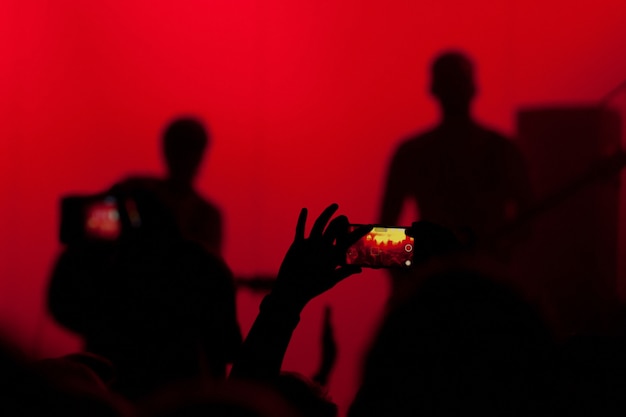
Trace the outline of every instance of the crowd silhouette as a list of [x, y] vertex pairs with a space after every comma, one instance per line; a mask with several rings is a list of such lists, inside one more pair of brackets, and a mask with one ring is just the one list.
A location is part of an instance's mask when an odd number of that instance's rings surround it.
[[[347, 216], [338, 214], [338, 204], [331, 204], [314, 219], [308, 236], [305, 232], [310, 213], [303, 208], [296, 222], [294, 240], [285, 255], [270, 292], [264, 297], [251, 330], [243, 341], [237, 320], [232, 272], [221, 257], [222, 219], [219, 209], [195, 191], [194, 181], [210, 138], [202, 121], [189, 116], [172, 120], [163, 133], [163, 151], [168, 170], [167, 178], [129, 177], [94, 196], [74, 198], [73, 204], [84, 205], [66, 215], [78, 217], [78, 225], [86, 223], [90, 204], [106, 198], [109, 220], [119, 225], [120, 234], [91, 235], [87, 232], [72, 235], [52, 269], [47, 296], [47, 308], [57, 322], [82, 337], [85, 343], [81, 352], [31, 363], [11, 348], [9, 340], [1, 344], [2, 394], [0, 415], [9, 416], [110, 416], [177, 417], [187, 416], [336, 417], [339, 411], [324, 389], [337, 357], [330, 308], [325, 309], [321, 366], [313, 378], [283, 371], [283, 358], [306, 305], [341, 281], [361, 272], [363, 267], [345, 262], [348, 250], [370, 232], [375, 225], [352, 226]], [[533, 300], [528, 300], [490, 259], [507, 259], [497, 241], [498, 231], [512, 221], [529, 205], [531, 194], [523, 158], [511, 141], [473, 120], [470, 106], [477, 92], [470, 58], [457, 51], [440, 54], [433, 62], [431, 92], [441, 105], [442, 121], [437, 127], [402, 144], [391, 161], [380, 217], [383, 224], [395, 225], [405, 199], [416, 199], [421, 217], [408, 228], [401, 247], [410, 242], [414, 252], [411, 269], [393, 274], [394, 299], [368, 353], [357, 394], [349, 410], [348, 417], [391, 416], [456, 416], [461, 415], [506, 416], [625, 415], [626, 400], [622, 392], [626, 379], [625, 334], [579, 335], [557, 342]]]

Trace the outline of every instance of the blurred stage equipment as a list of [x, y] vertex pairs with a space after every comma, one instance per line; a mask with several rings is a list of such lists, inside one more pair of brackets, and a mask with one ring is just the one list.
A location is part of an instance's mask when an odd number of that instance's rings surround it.
[[565, 106], [558, 107], [531, 108], [520, 110], [517, 117], [519, 145], [525, 156], [537, 204], [519, 220], [532, 224], [532, 236], [521, 251], [516, 265], [538, 290], [546, 314], [558, 336], [564, 337], [574, 334], [609, 332], [619, 327], [620, 309], [617, 291], [617, 260], [620, 186], [619, 175], [626, 158], [621, 149], [621, 122], [620, 113], [604, 106]]

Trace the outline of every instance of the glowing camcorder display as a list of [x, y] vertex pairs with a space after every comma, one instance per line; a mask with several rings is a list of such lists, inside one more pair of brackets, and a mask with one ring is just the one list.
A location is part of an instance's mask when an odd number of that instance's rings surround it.
[[101, 201], [97, 201], [86, 207], [85, 220], [85, 231], [88, 236], [94, 239], [111, 240], [117, 239], [121, 233], [120, 217], [115, 198], [108, 198]]
[[[406, 227], [396, 227], [376, 226], [366, 235], [348, 249], [346, 257], [346, 263], [371, 268], [407, 268], [411, 266], [413, 262], [414, 239], [405, 234]], [[354, 229], [357, 225], [350, 226]]]

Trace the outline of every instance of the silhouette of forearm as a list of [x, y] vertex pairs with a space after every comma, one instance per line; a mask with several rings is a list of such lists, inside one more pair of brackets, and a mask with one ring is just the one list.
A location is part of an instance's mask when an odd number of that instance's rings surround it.
[[355, 243], [372, 229], [372, 225], [363, 225], [350, 232], [348, 217], [342, 216], [332, 217], [338, 208], [338, 204], [330, 204], [316, 219], [308, 237], [304, 236], [308, 211], [305, 207], [300, 211], [294, 239], [284, 258], [271, 293], [265, 297], [260, 306], [260, 312], [243, 344], [242, 350], [231, 371], [232, 377], [263, 378], [271, 378], [279, 375], [282, 361], [293, 332], [299, 321], [299, 315], [306, 304], [317, 296], [327, 291], [343, 279], [360, 272], [361, 268], [355, 265], [342, 265], [342, 260], [349, 246]]
[[261, 304], [259, 313], [250, 331], [245, 339], [239, 356], [234, 363], [230, 375], [235, 378], [266, 379], [275, 377], [279, 375], [284, 356], [292, 335], [300, 319], [299, 315], [302, 308], [281, 300], [270, 294], [264, 298]]

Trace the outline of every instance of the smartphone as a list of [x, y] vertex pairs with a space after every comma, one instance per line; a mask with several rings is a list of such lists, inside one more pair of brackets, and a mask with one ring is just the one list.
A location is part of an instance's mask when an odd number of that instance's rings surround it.
[[61, 214], [60, 237], [61, 242], [65, 244], [70, 244], [82, 241], [115, 241], [121, 236], [122, 230], [118, 201], [114, 196], [108, 195], [98, 195], [96, 196], [69, 196], [61, 199]]
[[[410, 268], [413, 264], [414, 238], [406, 235], [406, 231], [407, 227], [375, 225], [372, 230], [348, 249], [346, 255], [346, 264], [356, 265], [369, 268]], [[350, 225], [350, 231], [355, 229], [361, 225]]]

